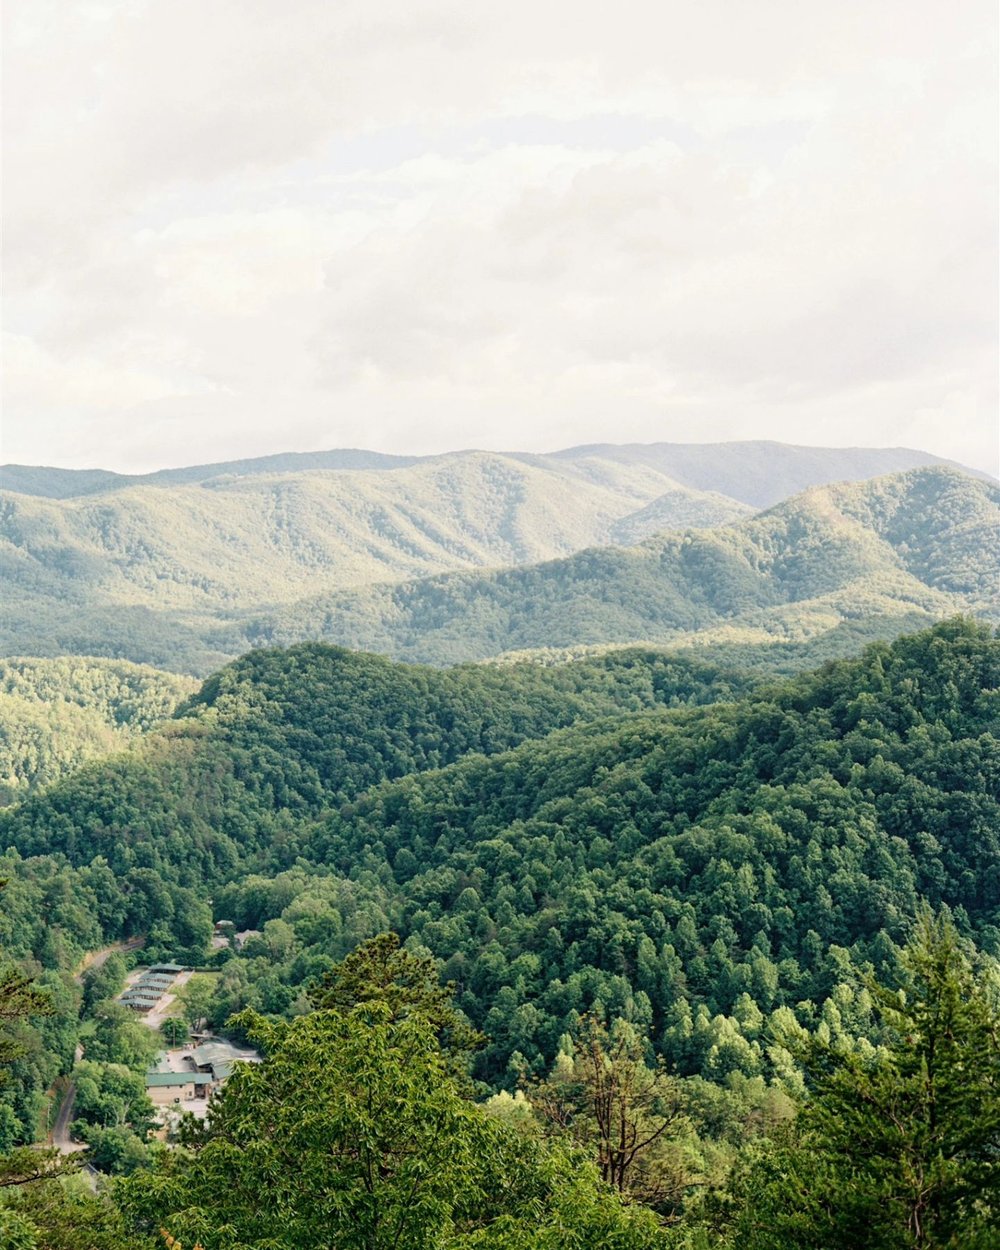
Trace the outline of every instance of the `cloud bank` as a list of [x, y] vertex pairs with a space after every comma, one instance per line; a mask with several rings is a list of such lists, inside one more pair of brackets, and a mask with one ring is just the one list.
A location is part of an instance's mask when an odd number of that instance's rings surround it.
[[996, 13], [984, 2], [764, 3], [478, 3], [429, 0], [367, 4], [322, 0], [9, 0], [5, 18], [5, 460], [136, 470], [236, 456], [350, 445], [418, 453], [468, 446], [546, 450], [576, 442], [769, 438], [805, 443], [911, 445], [997, 470]]

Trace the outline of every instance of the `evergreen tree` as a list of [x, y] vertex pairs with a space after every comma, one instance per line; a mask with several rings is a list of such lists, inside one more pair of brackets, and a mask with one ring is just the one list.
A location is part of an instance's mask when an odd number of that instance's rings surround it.
[[393, 1023], [416, 1015], [430, 1024], [444, 1052], [461, 1059], [483, 1044], [484, 1037], [471, 1027], [454, 1005], [454, 984], [441, 985], [434, 961], [426, 955], [415, 955], [401, 947], [398, 934], [383, 933], [359, 946], [323, 977], [321, 985], [312, 993], [312, 1001], [317, 1007], [347, 1010], [362, 1004], [381, 1003], [388, 1007], [388, 1017]]
[[948, 920], [923, 912], [902, 959], [904, 983], [897, 991], [873, 982], [869, 989], [885, 1030], [885, 1046], [846, 1048], [814, 1039], [803, 1057], [813, 1093], [788, 1136], [764, 1156], [745, 1183], [734, 1242], [742, 1250], [936, 1250], [985, 1250], [1000, 1244], [1000, 1026], [995, 965], [976, 969]]

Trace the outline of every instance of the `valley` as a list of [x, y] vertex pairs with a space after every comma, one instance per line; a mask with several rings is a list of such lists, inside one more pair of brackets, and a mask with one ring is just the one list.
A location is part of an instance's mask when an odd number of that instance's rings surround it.
[[[60, 1088], [67, 1094], [50, 1129], [65, 1161], [79, 1145], [97, 1172], [97, 1210], [122, 1244], [149, 1245], [154, 1220], [192, 1240], [217, 1221], [246, 1219], [219, 1177], [242, 1173], [226, 1142], [252, 1143], [247, 1160], [267, 1157], [255, 1101], [259, 1085], [310, 1169], [330, 1166], [296, 1127], [310, 1121], [300, 1091], [322, 1088], [351, 1116], [387, 1081], [396, 1113], [376, 1123], [383, 1160], [401, 1133], [424, 1158], [434, 1156], [421, 1116], [446, 1125], [439, 1176], [504, 1197], [510, 1227], [526, 1228], [521, 1187], [543, 1187], [545, 1218], [615, 1231], [624, 1247], [731, 1247], [783, 1187], [765, 1173], [777, 1158], [797, 1176], [819, 1148], [839, 1158], [810, 1116], [836, 1094], [823, 1075], [830, 1064], [857, 1079], [898, 1049], [899, 978], [941, 976], [969, 1001], [968, 1045], [986, 1049], [1000, 931], [1000, 549], [995, 543], [1000, 493], [989, 481], [933, 464], [853, 483], [818, 484], [766, 508], [644, 537], [639, 543], [571, 548], [558, 558], [458, 571], [351, 586], [266, 611], [244, 605], [281, 584], [264, 579], [187, 637], [166, 658], [180, 670], [209, 663], [209, 646], [241, 653], [200, 680], [122, 659], [68, 654], [0, 661], [6, 807], [0, 808], [0, 937], [19, 1030], [0, 1093], [0, 1145], [16, 1172]], [[196, 1026], [265, 1061], [220, 1083], [196, 1128], [173, 1115], [161, 1152], [149, 1089], [172, 1104], [164, 1063]], [[140, 548], [129, 583], [142, 589], [153, 633], [133, 636], [138, 655], [171, 617], [195, 621], [194, 598], [244, 574], [215, 561], [216, 586], [152, 587], [159, 554]], [[627, 1083], [622, 1123], [651, 1133], [650, 1144], [625, 1163], [587, 1107], [593, 1071]], [[201, 969], [178, 980], [166, 1013], [138, 1016], [128, 995], [141, 961]], [[336, 1172], [288, 1195], [300, 1219], [315, 1220], [316, 1198], [351, 1172]], [[98, 509], [141, 488], [104, 482], [67, 500]], [[35, 1194], [65, 1202], [56, 1180], [23, 1187], [30, 1218]], [[587, 473], [630, 456], [586, 449]], [[211, 1216], [193, 1214], [174, 1181], [182, 1176]], [[91, 645], [94, 617], [67, 605]], [[203, 490], [195, 479], [141, 490]], [[791, 1125], [817, 1136], [798, 1154]], [[412, 465], [337, 472], [409, 474]], [[458, 1166], [465, 1132], [480, 1142]], [[637, 512], [658, 524], [657, 500]], [[492, 558], [466, 545], [461, 560]], [[264, 471], [246, 480], [272, 490]]]

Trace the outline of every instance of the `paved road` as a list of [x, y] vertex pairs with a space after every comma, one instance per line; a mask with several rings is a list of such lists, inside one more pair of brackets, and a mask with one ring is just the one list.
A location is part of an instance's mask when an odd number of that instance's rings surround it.
[[52, 1134], [52, 1143], [61, 1153], [70, 1154], [83, 1148], [81, 1144], [73, 1142], [69, 1133], [69, 1126], [71, 1122], [75, 1102], [76, 1092], [75, 1085], [71, 1080], [67, 1086]]
[[[83, 1149], [82, 1145], [73, 1141], [69, 1132], [69, 1126], [72, 1120], [76, 1094], [75, 1083], [70, 1079], [67, 1084], [55, 1125], [51, 1135], [52, 1144], [62, 1153], [68, 1154]], [[114, 952], [123, 952], [136, 949], [142, 945], [144, 939], [140, 937], [124, 942], [114, 943], [84, 956], [74, 977], [76, 984], [82, 985], [84, 972], [91, 968], [100, 968]], [[83, 1058], [84, 1052], [82, 1044], [77, 1044], [74, 1056], [75, 1063], [79, 1063]]]

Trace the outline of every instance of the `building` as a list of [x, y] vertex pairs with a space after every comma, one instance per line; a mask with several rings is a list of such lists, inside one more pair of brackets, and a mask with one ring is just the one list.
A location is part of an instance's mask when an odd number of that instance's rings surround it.
[[253, 1050], [239, 1048], [222, 1039], [212, 1038], [194, 1047], [185, 1057], [185, 1061], [201, 1074], [210, 1076], [214, 1088], [223, 1083], [232, 1072], [234, 1065], [238, 1062], [260, 1063], [260, 1056]]
[[207, 1112], [207, 1101], [212, 1093], [220, 1087], [231, 1074], [237, 1062], [261, 1062], [261, 1056], [255, 1051], [238, 1047], [220, 1038], [211, 1037], [197, 1045], [162, 1052], [145, 1076], [147, 1092], [156, 1106], [180, 1111], [189, 1109], [201, 1117]]
[[119, 1001], [133, 1010], [144, 1013], [153, 1009], [160, 1001], [162, 994], [157, 992], [133, 990], [122, 995]]
[[153, 1009], [168, 990], [172, 987], [178, 976], [184, 969], [181, 965], [167, 963], [154, 965], [143, 972], [121, 995], [119, 1001], [136, 1011], [144, 1013]]
[[210, 1079], [199, 1073], [193, 1072], [161, 1072], [153, 1071], [146, 1074], [145, 1080], [147, 1093], [154, 1104], [159, 1107], [167, 1107], [198, 1099], [207, 1099], [211, 1086]]

